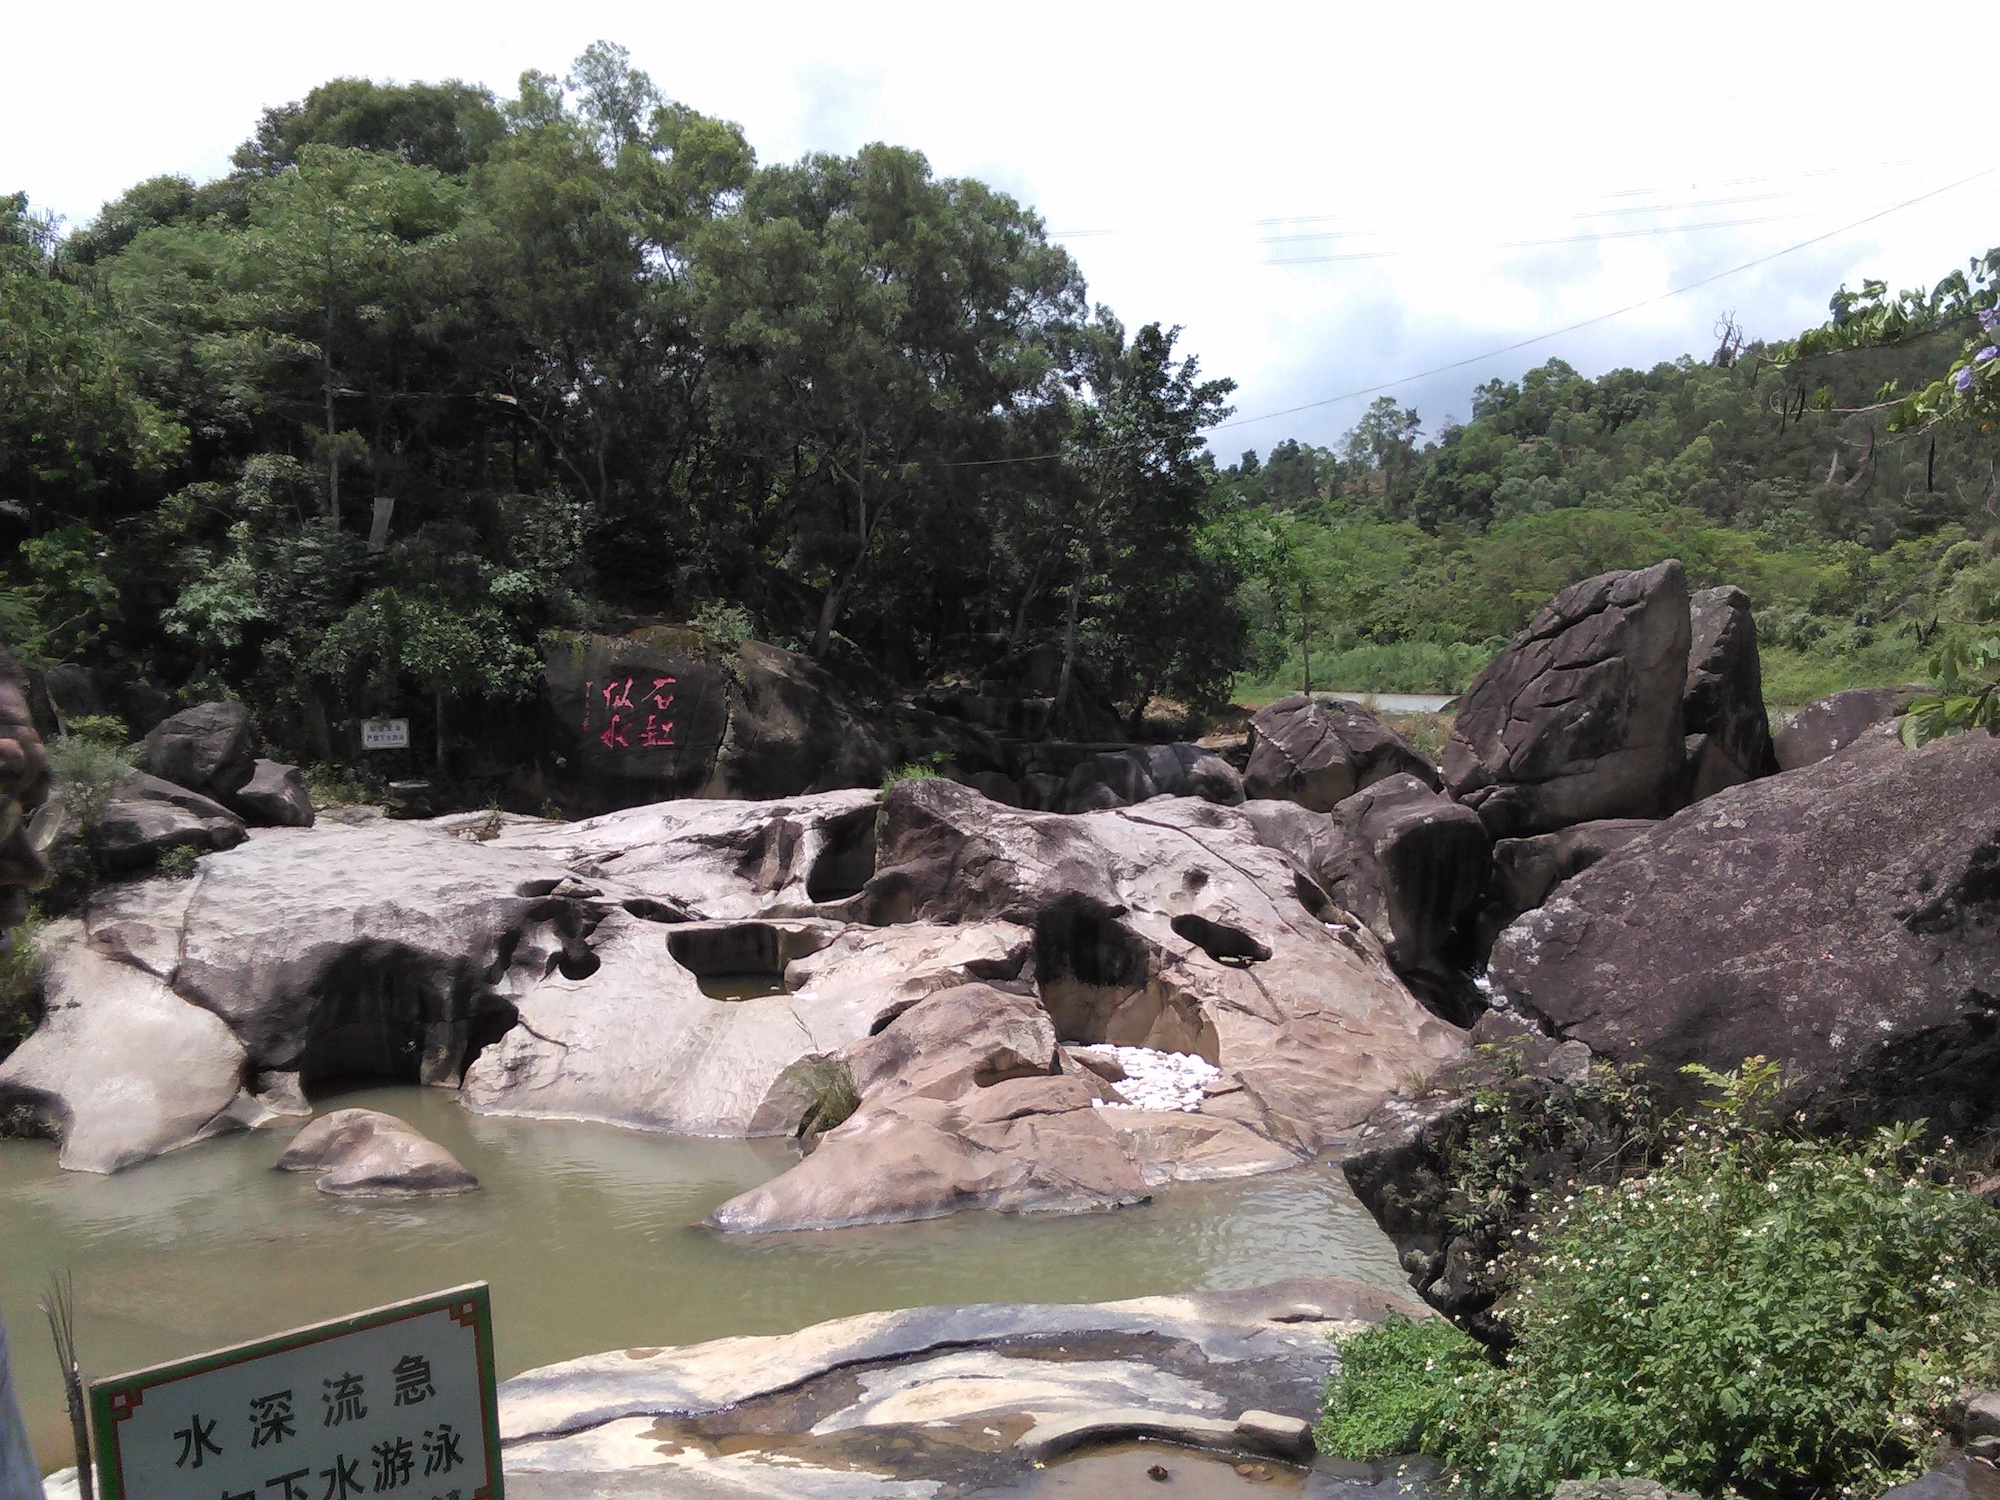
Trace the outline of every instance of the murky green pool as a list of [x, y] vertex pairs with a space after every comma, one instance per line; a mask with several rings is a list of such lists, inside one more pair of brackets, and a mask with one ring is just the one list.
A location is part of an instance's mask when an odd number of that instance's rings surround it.
[[48, 1143], [0, 1142], [0, 1297], [35, 1449], [48, 1469], [70, 1461], [54, 1360], [35, 1301], [54, 1269], [75, 1273], [80, 1343], [87, 1372], [111, 1373], [472, 1279], [492, 1282], [500, 1375], [603, 1349], [792, 1330], [831, 1317], [908, 1305], [1007, 1300], [1083, 1301], [1255, 1284], [1295, 1275], [1345, 1274], [1403, 1290], [1392, 1248], [1331, 1167], [1233, 1183], [1167, 1189], [1154, 1204], [1111, 1214], [1056, 1218], [969, 1213], [930, 1223], [749, 1239], [717, 1237], [698, 1223], [717, 1203], [779, 1172], [792, 1158], [783, 1144], [693, 1140], [590, 1125], [470, 1117], [449, 1092], [385, 1087], [343, 1095], [322, 1107], [365, 1105], [398, 1114], [453, 1151], [485, 1184], [478, 1194], [409, 1203], [340, 1203], [317, 1194], [308, 1178], [270, 1170], [292, 1132], [270, 1131], [212, 1141], [109, 1178], [59, 1172]]

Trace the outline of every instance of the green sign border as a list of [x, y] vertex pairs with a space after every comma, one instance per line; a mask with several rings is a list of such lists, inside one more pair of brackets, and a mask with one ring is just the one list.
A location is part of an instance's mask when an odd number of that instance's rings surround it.
[[449, 1311], [470, 1302], [479, 1368], [481, 1414], [489, 1483], [474, 1492], [473, 1500], [504, 1500], [489, 1283], [477, 1282], [133, 1372], [89, 1381], [88, 1391], [99, 1500], [127, 1500], [118, 1445], [118, 1422], [148, 1389], [176, 1380], [435, 1312]]

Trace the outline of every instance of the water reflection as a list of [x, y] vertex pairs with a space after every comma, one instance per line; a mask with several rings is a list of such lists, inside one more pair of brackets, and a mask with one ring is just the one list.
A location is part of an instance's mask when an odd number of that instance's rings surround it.
[[1403, 1288], [1392, 1249], [1330, 1167], [1235, 1183], [1170, 1189], [1154, 1204], [1113, 1214], [1055, 1218], [970, 1213], [930, 1223], [745, 1239], [716, 1237], [698, 1224], [717, 1203], [779, 1172], [791, 1159], [783, 1144], [663, 1137], [598, 1125], [469, 1117], [448, 1092], [390, 1087], [341, 1096], [327, 1107], [361, 1105], [393, 1111], [453, 1151], [484, 1183], [478, 1194], [403, 1203], [336, 1202], [314, 1192], [309, 1177], [271, 1171], [289, 1130], [219, 1139], [108, 1178], [58, 1172], [48, 1143], [0, 1142], [0, 1307], [11, 1333], [32, 1440], [47, 1467], [68, 1461], [56, 1366], [33, 1303], [52, 1269], [75, 1271], [82, 1355], [89, 1371], [111, 1373], [468, 1280], [492, 1282], [500, 1374], [614, 1347], [683, 1343], [728, 1334], [788, 1331], [826, 1318], [898, 1306], [993, 1300], [1088, 1300], [1257, 1284], [1286, 1276], [1336, 1273]]

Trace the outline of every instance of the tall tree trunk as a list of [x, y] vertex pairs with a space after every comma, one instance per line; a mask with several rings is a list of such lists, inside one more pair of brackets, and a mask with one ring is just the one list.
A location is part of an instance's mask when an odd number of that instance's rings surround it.
[[334, 379], [332, 356], [333, 306], [330, 298], [327, 303], [322, 348], [323, 372], [323, 391], [325, 407], [325, 435], [328, 446], [329, 476], [328, 518], [337, 528], [339, 520], [339, 453], [335, 438]]
[[1309, 609], [1310, 593], [1309, 584], [1301, 583], [1301, 642], [1304, 671], [1303, 691], [1309, 697], [1312, 691], [1310, 664], [1310, 624]]
[[1064, 650], [1055, 699], [1055, 719], [1068, 726], [1074, 722], [1069, 710], [1069, 699], [1071, 690], [1079, 624], [1081, 596], [1089, 571], [1089, 554], [1087, 548], [1069, 589], [1064, 641]]
[[872, 519], [869, 513], [865, 488], [867, 453], [867, 436], [864, 429], [861, 437], [860, 458], [854, 480], [857, 496], [857, 514], [860, 536], [854, 559], [836, 584], [829, 589], [823, 598], [810, 652], [815, 660], [823, 659], [829, 647], [831, 634], [847, 595], [866, 561], [871, 547], [873, 533], [879, 526], [884, 507], [878, 507]]

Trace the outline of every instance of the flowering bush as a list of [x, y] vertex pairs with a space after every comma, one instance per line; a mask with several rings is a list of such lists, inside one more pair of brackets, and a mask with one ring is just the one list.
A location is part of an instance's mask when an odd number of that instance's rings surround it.
[[1798, 1138], [1771, 1118], [1780, 1087], [1776, 1067], [1754, 1058], [1734, 1075], [1708, 1075], [1725, 1090], [1714, 1117], [1687, 1127], [1648, 1176], [1577, 1189], [1549, 1205], [1535, 1244], [1521, 1257], [1518, 1300], [1507, 1312], [1517, 1338], [1505, 1367], [1468, 1367], [1437, 1400], [1426, 1446], [1453, 1466], [1461, 1488], [1497, 1500], [1547, 1496], [1561, 1479], [1635, 1475], [1710, 1496], [1872, 1496], [1920, 1468], [1959, 1385], [2000, 1376], [2000, 1214], [1949, 1182], [1912, 1127], [1888, 1128], [1859, 1143]]

